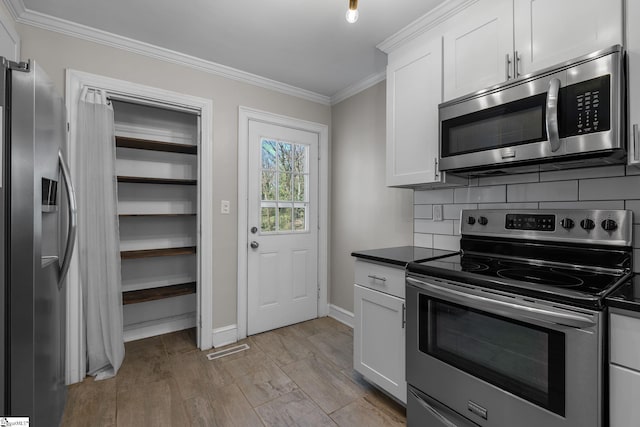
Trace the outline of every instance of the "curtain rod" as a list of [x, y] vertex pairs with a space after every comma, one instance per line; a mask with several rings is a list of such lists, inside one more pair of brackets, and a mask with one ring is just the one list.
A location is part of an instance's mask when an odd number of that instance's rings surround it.
[[182, 104], [169, 102], [141, 96], [138, 96], [126, 93], [87, 86], [88, 90], [102, 91], [106, 92], [108, 101], [116, 101], [148, 106], [172, 110], [200, 116], [200, 111], [199, 109]]

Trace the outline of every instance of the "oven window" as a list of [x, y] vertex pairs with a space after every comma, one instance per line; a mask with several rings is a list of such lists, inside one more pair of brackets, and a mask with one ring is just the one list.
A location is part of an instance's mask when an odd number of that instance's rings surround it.
[[451, 119], [442, 122], [442, 148], [441, 156], [446, 157], [461, 154], [500, 148], [546, 140], [545, 116], [546, 100], [546, 93], [533, 96]]
[[565, 338], [563, 333], [431, 298], [425, 295], [420, 295], [419, 350], [511, 393], [562, 416], [565, 410]]

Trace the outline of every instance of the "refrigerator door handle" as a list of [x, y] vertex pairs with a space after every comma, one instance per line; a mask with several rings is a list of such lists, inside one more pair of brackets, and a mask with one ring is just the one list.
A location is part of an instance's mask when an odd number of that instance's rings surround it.
[[58, 152], [58, 157], [67, 194], [67, 198], [69, 214], [69, 222], [66, 245], [63, 259], [61, 264], [58, 284], [58, 288], [61, 288], [69, 268], [72, 254], [74, 249], [77, 226], [77, 208], [74, 188], [71, 181], [71, 177], [63, 155], [61, 151]]

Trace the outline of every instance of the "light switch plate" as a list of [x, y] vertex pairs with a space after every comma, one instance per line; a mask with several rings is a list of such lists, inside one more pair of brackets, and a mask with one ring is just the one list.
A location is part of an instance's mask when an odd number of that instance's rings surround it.
[[222, 200], [221, 203], [221, 214], [229, 214], [230, 212], [230, 202], [227, 200]]
[[442, 221], [443, 219], [443, 205], [433, 205], [433, 220], [436, 221]]

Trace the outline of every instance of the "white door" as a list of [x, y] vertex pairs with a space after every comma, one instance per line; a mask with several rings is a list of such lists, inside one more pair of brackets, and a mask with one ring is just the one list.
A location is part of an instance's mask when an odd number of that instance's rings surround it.
[[513, 29], [512, 0], [491, 0], [476, 3], [465, 10], [451, 29], [443, 35], [444, 57], [444, 100], [447, 101], [507, 80], [513, 77]]
[[527, 74], [585, 54], [617, 44], [622, 44], [623, 24], [622, 0], [613, 0], [604, 2], [599, 0], [515, 0], [514, 4], [515, 50], [519, 52], [520, 60], [519, 66], [520, 74]]
[[438, 153], [438, 105], [441, 101], [442, 49], [440, 39], [424, 42], [416, 48], [390, 55], [387, 70], [387, 157], [386, 182], [387, 186], [420, 184], [440, 182], [440, 176], [436, 168]]
[[250, 335], [318, 317], [318, 134], [291, 128], [250, 120], [249, 125], [249, 146], [248, 239], [247, 246], [248, 254], [247, 331]]

